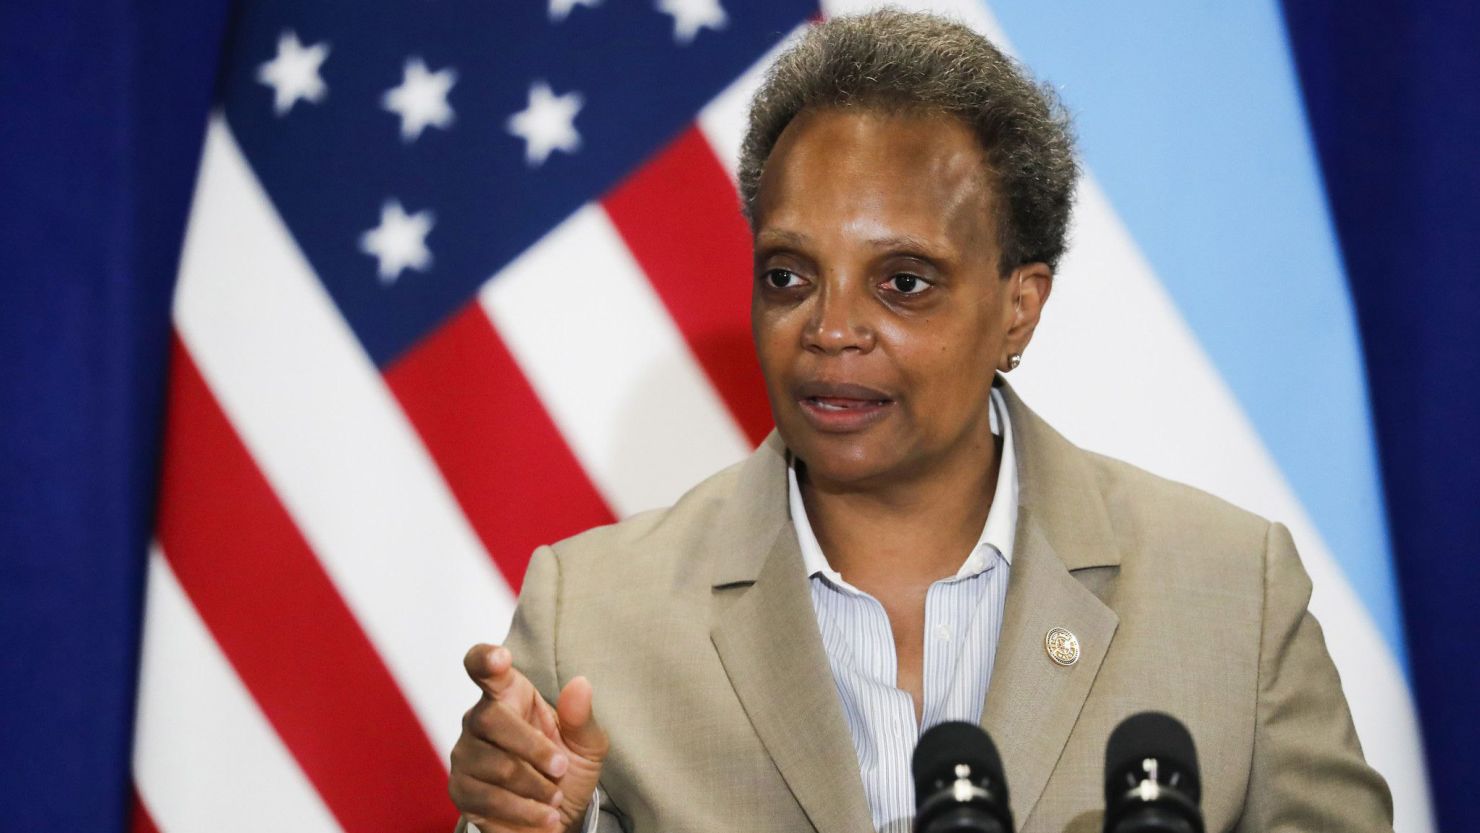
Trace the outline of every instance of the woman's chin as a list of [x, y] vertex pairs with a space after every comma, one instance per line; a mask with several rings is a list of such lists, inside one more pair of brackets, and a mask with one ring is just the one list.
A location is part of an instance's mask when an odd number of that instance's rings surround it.
[[823, 435], [797, 445], [788, 444], [795, 455], [804, 463], [806, 476], [814, 483], [840, 487], [866, 487], [887, 482], [900, 462], [897, 450], [879, 447], [883, 444], [863, 441], [856, 437], [843, 441], [835, 435]]

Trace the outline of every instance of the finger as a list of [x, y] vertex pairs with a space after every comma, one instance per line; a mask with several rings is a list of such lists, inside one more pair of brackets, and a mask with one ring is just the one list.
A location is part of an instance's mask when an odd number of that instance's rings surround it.
[[509, 752], [533, 765], [554, 779], [564, 775], [570, 761], [555, 743], [535, 726], [503, 704], [483, 699], [464, 715], [464, 730], [469, 734]]
[[469, 678], [491, 697], [497, 699], [517, 683], [522, 676], [513, 668], [512, 655], [507, 649], [500, 646], [480, 643], [469, 649], [464, 658], [464, 666]]
[[535, 726], [548, 738], [553, 742], [559, 740], [558, 718], [555, 708], [550, 705], [536, 692], [533, 699], [532, 710]]
[[452, 765], [455, 772], [486, 784], [504, 788], [524, 797], [555, 806], [564, 798], [558, 785], [525, 761], [500, 748], [475, 739], [468, 739], [453, 748]]
[[572, 751], [590, 760], [599, 761], [605, 757], [609, 744], [605, 733], [595, 720], [593, 712], [594, 693], [590, 682], [584, 677], [576, 677], [570, 681], [560, 693], [556, 706], [561, 737]]
[[549, 805], [517, 795], [507, 790], [455, 775], [449, 790], [457, 809], [485, 831], [496, 830], [509, 826], [530, 827], [546, 829], [559, 827], [559, 812]]

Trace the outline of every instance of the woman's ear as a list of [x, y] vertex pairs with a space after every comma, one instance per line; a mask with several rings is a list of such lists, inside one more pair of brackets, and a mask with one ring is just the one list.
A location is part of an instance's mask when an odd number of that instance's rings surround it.
[[1036, 262], [1017, 266], [1008, 278], [1011, 313], [1003, 344], [1003, 354], [999, 359], [999, 369], [1006, 371], [1015, 368], [1022, 358], [1039, 322], [1042, 310], [1052, 290], [1054, 273], [1046, 263]]

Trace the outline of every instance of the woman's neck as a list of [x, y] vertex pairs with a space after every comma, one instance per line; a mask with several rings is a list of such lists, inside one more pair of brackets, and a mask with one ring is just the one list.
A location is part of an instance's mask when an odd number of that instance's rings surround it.
[[799, 466], [798, 479], [809, 523], [831, 567], [860, 589], [886, 581], [926, 587], [935, 581], [955, 574], [982, 532], [997, 483], [1000, 441], [987, 431], [981, 439], [951, 453], [919, 475], [859, 489], [814, 480]]

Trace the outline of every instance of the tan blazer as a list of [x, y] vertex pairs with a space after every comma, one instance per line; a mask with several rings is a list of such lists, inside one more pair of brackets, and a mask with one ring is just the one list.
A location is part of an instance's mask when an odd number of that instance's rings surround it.
[[[1070, 445], [1005, 387], [1021, 478], [1017, 540], [996, 661], [981, 720], [1002, 753], [1015, 822], [1021, 831], [1100, 831], [1104, 748], [1113, 726], [1133, 712], [1156, 708], [1181, 718], [1195, 738], [1205, 783], [1203, 805], [1208, 831], [1391, 831], [1391, 802], [1383, 780], [1364, 763], [1339, 681], [1317, 624], [1306, 609], [1311, 588], [1287, 530], [1203, 493]], [[519, 667], [548, 699], [573, 676], [586, 675], [594, 686], [596, 716], [611, 736], [611, 755], [603, 774], [602, 830], [650, 833], [792, 832], [859, 833], [873, 829], [858, 766], [822, 645], [788, 508], [785, 448], [774, 433], [749, 459], [701, 483], [672, 507], [585, 533], [533, 554], [508, 642]], [[1073, 631], [1082, 649], [1077, 664], [1061, 667], [1045, 653], [1045, 634], [1057, 626]]]

